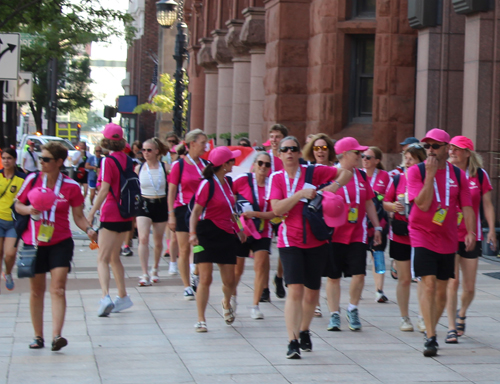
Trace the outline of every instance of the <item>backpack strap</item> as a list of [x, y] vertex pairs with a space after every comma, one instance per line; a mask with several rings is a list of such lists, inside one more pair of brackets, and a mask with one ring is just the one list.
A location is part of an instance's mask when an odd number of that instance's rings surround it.
[[257, 196], [255, 195], [253, 181], [253, 174], [251, 173], [247, 173], [247, 177], [249, 186], [253, 197], [253, 202], [252, 204], [254, 211], [260, 211], [260, 208], [257, 202]]
[[[308, 165], [306, 170], [305, 181], [303, 182], [307, 183], [312, 184], [315, 165]], [[304, 214], [302, 215], [303, 221], [303, 244], [307, 244], [306, 225], [306, 218]]]
[[461, 186], [461, 170], [457, 167], [453, 165], [452, 164], [455, 173], [455, 177], [456, 176], [459, 187]]
[[358, 171], [359, 171], [365, 182], [367, 182], [367, 176], [366, 172], [360, 169], [355, 169]]
[[[119, 162], [114, 156], [111, 155], [106, 158], [112, 158], [116, 165], [120, 173], [120, 177], [122, 177], [124, 173], [124, 171], [122, 167]], [[112, 186], [110, 184], [110, 190], [112, 195], [117, 202], [118, 203], [119, 203], [119, 199], [115, 196]], [[125, 168], [128, 168], [128, 159], [130, 158], [127, 158], [127, 167]]]
[[[422, 162], [418, 164], [419, 172], [420, 170], [421, 178], [422, 182], [424, 182], [426, 174], [425, 163]], [[451, 164], [455, 173], [456, 178], [457, 178], [458, 185], [460, 188], [461, 184], [461, 169]]]
[[398, 185], [399, 184], [400, 178], [400, 176], [401, 176], [399, 173], [393, 176], [393, 182], [395, 190], [396, 193]]

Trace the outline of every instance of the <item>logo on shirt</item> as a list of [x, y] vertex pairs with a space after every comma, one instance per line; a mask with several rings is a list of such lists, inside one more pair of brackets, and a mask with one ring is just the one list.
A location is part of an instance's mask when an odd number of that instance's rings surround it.
[[385, 184], [381, 179], [380, 181], [379, 179], [378, 184], [383, 186]]
[[365, 190], [364, 184], [362, 183], [359, 184], [360, 188], [360, 189]]
[[11, 186], [10, 191], [12, 193], [16, 193], [17, 189], [17, 186], [13, 185], [15, 186]]
[[59, 193], [58, 198], [58, 203], [61, 202], [67, 202], [66, 198], [65, 197], [62, 193]]
[[453, 179], [450, 178], [450, 187], [458, 187]]

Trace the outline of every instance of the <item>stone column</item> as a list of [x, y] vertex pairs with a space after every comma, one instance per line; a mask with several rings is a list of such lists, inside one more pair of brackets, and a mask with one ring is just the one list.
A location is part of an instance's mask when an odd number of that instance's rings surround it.
[[205, 74], [201, 67], [198, 65], [197, 58], [200, 47], [199, 45], [194, 45], [188, 48], [191, 59], [189, 63], [188, 71], [189, 77], [189, 91], [191, 95], [189, 121], [191, 130], [199, 128], [204, 130], [204, 119], [205, 97]]
[[212, 56], [218, 64], [217, 66], [218, 70], [217, 120], [217, 142], [219, 145], [227, 143], [219, 138], [222, 133], [231, 133], [232, 113], [233, 83], [233, 69], [232, 56], [227, 47], [225, 39], [227, 32], [226, 30], [216, 30], [212, 32], [213, 39], [212, 46]]
[[204, 118], [203, 127], [206, 134], [211, 135], [217, 133], [217, 117], [218, 85], [218, 76], [217, 63], [212, 56], [212, 45], [213, 39], [209, 38], [203, 38], [199, 40], [201, 46], [198, 52], [197, 57], [198, 64], [204, 68], [205, 77], [204, 114]]
[[265, 56], [265, 9], [258, 7], [244, 9], [243, 14], [245, 18], [245, 22], [241, 30], [240, 39], [244, 44], [250, 47], [249, 53], [250, 55], [250, 94], [249, 117], [249, 138], [252, 144], [256, 141], [260, 145], [267, 137], [267, 132], [263, 132], [264, 123], [263, 114], [264, 101], [265, 97], [264, 86], [264, 78], [266, 69]]
[[240, 35], [243, 24], [242, 20], [231, 20], [226, 23], [228, 28], [228, 32], [226, 36], [226, 43], [233, 57], [233, 81], [232, 114], [231, 124], [232, 142], [233, 146], [237, 141], [234, 136], [244, 132], [248, 133], [249, 127], [250, 88], [250, 76], [251, 70], [250, 57], [248, 51], [248, 47], [244, 45], [240, 39]]

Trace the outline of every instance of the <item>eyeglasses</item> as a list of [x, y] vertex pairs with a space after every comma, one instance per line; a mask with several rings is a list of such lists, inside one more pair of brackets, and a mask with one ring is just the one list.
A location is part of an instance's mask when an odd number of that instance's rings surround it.
[[49, 163], [52, 159], [53, 160], [55, 159], [52, 157], [39, 157], [40, 160], [45, 163]]
[[426, 143], [422, 145], [424, 146], [423, 147], [428, 150], [428, 149], [432, 148], [432, 149], [436, 150], [442, 147], [447, 145], [447, 143], [441, 144], [435, 144], [437, 143], [431, 144]]
[[258, 166], [261, 167], [264, 165], [266, 168], [270, 168], [271, 166], [271, 162], [257, 161]]
[[326, 145], [322, 145], [324, 146], [313, 146], [313, 151], [318, 152], [316, 151], [323, 150], [321, 151], [326, 151], [328, 150], [328, 146]]
[[371, 156], [363, 154], [361, 156], [362, 159], [370, 160], [375, 157], [373, 156]]
[[147, 151], [146, 152], [150, 153], [154, 150], [151, 148], [143, 148], [143, 151]]
[[285, 146], [280, 148], [280, 152], [285, 153], [289, 151], [289, 149], [292, 153], [296, 153], [299, 152], [299, 147], [295, 146]]

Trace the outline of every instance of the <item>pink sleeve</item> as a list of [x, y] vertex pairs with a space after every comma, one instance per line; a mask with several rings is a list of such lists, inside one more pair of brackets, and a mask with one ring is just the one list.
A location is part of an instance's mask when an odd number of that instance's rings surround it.
[[[384, 198], [384, 201], [387, 202], [394, 202], [396, 199], [396, 192], [394, 187], [394, 183], [392, 178], [390, 178], [388, 187], [387, 188]], [[401, 178], [400, 181], [401, 183]]]
[[485, 170], [483, 168], [483, 181], [481, 186], [482, 196], [493, 189], [491, 184], [489, 176]]
[[472, 205], [469, 186], [468, 180], [466, 178], [465, 173], [461, 169], [460, 174], [460, 179], [461, 177], [460, 186], [460, 199], [459, 203], [460, 207], [471, 206], [473, 206]]
[[210, 183], [209, 184], [208, 180], [204, 180], [200, 183], [195, 199], [195, 203], [205, 207], [207, 203], [209, 191], [209, 187]]
[[102, 165], [102, 173], [101, 180], [110, 184], [112, 184], [112, 182], [114, 178], [113, 176], [115, 175], [117, 170], [116, 165], [113, 160], [108, 157], [103, 160]]
[[69, 200], [70, 206], [74, 207], [82, 205], [84, 201], [83, 195], [82, 195], [80, 187], [75, 185], [70, 185], [72, 186], [71, 190], [71, 194]]
[[245, 175], [243, 175], [238, 177], [233, 181], [233, 185], [232, 188], [233, 194], [241, 193], [242, 187], [246, 184], [248, 184], [248, 177]]
[[27, 195], [31, 188], [31, 184], [33, 180], [35, 174], [32, 174], [27, 177], [26, 178], [22, 186], [20, 191], [16, 197], [18, 201], [24, 204], [26, 204], [28, 200]]
[[419, 194], [423, 187], [423, 183], [420, 172], [419, 168], [416, 164], [408, 169], [407, 176], [408, 197], [410, 202], [414, 200]]
[[177, 161], [175, 162], [174, 162], [171, 168], [170, 175], [169, 173], [169, 178], [168, 182], [177, 186], [178, 185], [180, 170], [179, 162]]
[[316, 185], [321, 185], [331, 181], [335, 180], [336, 177], [338, 173], [338, 169], [336, 167], [322, 166], [317, 166], [314, 171], [313, 178], [313, 184]]
[[370, 200], [374, 198], [375, 196], [374, 192], [369, 183], [365, 183], [366, 187], [366, 200]]
[[271, 201], [272, 200], [283, 200], [281, 199], [287, 198], [286, 197], [283, 190], [281, 180], [281, 173], [279, 174], [275, 173], [271, 176], [268, 195], [267, 200]]

